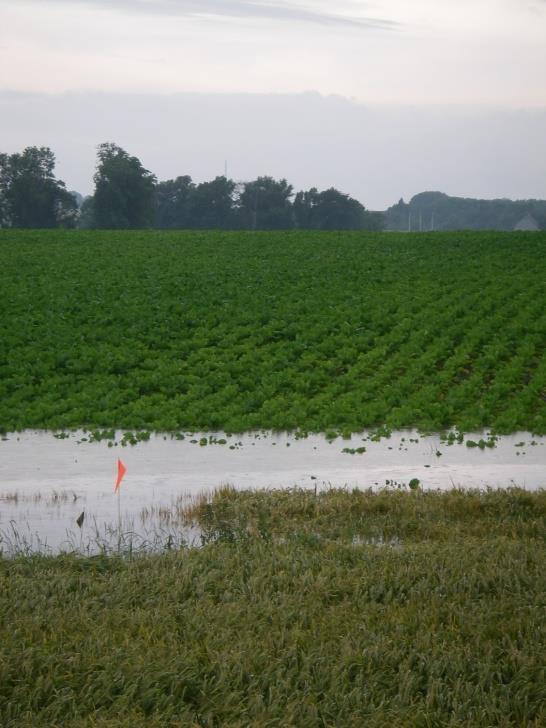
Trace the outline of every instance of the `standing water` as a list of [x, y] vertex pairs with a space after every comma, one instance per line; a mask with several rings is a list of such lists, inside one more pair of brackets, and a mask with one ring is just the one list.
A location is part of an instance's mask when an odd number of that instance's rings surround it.
[[104, 441], [90, 443], [88, 434], [80, 430], [60, 439], [49, 432], [28, 431], [6, 435], [0, 442], [0, 552], [39, 551], [54, 553], [64, 550], [81, 550], [91, 553], [120, 545], [117, 497], [114, 492], [118, 456], [128, 469], [120, 491], [122, 533], [135, 545], [150, 549], [197, 539], [198, 534], [190, 529], [181, 530], [172, 515], [177, 507], [202, 493], [229, 484], [239, 489], [295, 487], [313, 489], [332, 487], [366, 488], [405, 487], [415, 478], [424, 489], [508, 487], [515, 486], [531, 489], [546, 488], [546, 439], [522, 432], [495, 440], [482, 433], [466, 435], [463, 441], [450, 444], [436, 435], [422, 436], [413, 431], [400, 431], [378, 440], [365, 433], [328, 441], [321, 434], [300, 438], [288, 434], [258, 433], [230, 436], [206, 433], [186, 434], [184, 440], [153, 434], [148, 441], [125, 447]]

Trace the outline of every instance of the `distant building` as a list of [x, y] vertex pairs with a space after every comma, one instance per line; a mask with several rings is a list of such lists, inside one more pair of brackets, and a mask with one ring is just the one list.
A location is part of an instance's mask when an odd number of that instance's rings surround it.
[[527, 213], [524, 217], [520, 219], [518, 223], [514, 226], [513, 231], [539, 231], [540, 227], [537, 222], [531, 214]]

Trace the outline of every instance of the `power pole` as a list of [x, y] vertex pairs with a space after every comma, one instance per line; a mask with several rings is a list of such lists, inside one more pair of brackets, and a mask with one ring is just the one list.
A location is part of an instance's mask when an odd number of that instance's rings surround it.
[[408, 232], [410, 232], [412, 231], [411, 220], [411, 209], [408, 214]]
[[421, 233], [423, 229], [422, 224], [422, 211], [420, 208], [419, 213], [419, 229]]

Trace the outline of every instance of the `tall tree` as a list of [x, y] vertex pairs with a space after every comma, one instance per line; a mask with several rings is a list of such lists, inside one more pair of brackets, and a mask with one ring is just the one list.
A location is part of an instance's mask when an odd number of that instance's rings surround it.
[[296, 194], [294, 201], [294, 211], [295, 223], [298, 228], [305, 229], [318, 228], [316, 211], [320, 204], [319, 193], [317, 188], [312, 188], [308, 191], [301, 191]]
[[359, 201], [333, 188], [320, 192], [315, 187], [306, 192], [299, 192], [296, 196], [294, 203], [294, 211], [297, 228], [310, 229], [333, 230], [340, 229], [357, 229], [378, 230], [382, 228], [381, 217], [367, 211]]
[[77, 201], [66, 189], [64, 182], [56, 179], [54, 174], [55, 156], [49, 147], [26, 147], [23, 152], [10, 155], [0, 153], [0, 225], [25, 228], [51, 228], [59, 226], [72, 227], [76, 224], [78, 213]]
[[212, 181], [199, 184], [192, 192], [190, 200], [191, 213], [190, 218], [190, 227], [205, 229], [223, 229], [230, 226], [232, 222], [234, 199], [235, 183], [224, 176], [219, 176]]
[[239, 197], [239, 212], [243, 226], [252, 229], [291, 229], [294, 223], [291, 198], [293, 194], [293, 187], [284, 179], [278, 181], [268, 176], [262, 176], [253, 181], [245, 183]]
[[190, 176], [180, 176], [173, 180], [169, 180], [158, 183], [155, 190], [156, 218], [156, 227], [163, 229], [182, 229], [190, 227], [190, 210], [192, 197], [195, 187]]
[[93, 203], [94, 226], [98, 228], [118, 229], [129, 228], [144, 228], [153, 226], [155, 215], [155, 198], [154, 191], [156, 179], [154, 175], [143, 167], [139, 159], [128, 154], [125, 150], [113, 143], [104, 143], [98, 146], [98, 161], [97, 170], [94, 176], [95, 188]]

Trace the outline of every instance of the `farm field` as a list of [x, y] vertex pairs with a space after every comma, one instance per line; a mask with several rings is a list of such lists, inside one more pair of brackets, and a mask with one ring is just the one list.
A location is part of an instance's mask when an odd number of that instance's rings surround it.
[[112, 557], [0, 558], [0, 723], [6, 727], [117, 725], [121, 726], [389, 726], [543, 726], [546, 720], [544, 679], [546, 574], [546, 491], [529, 493], [522, 490], [425, 492], [306, 491], [238, 492], [225, 488], [211, 499], [197, 499], [184, 516], [202, 527], [204, 547], [130, 559]]
[[0, 231], [0, 316], [3, 331], [0, 341], [0, 427], [4, 432], [29, 428], [63, 429], [83, 426], [168, 431], [192, 429], [240, 432], [256, 429], [356, 432], [373, 427], [415, 427], [432, 432], [447, 429], [546, 432], [546, 234], [507, 233], [386, 234], [283, 232], [276, 233], [40, 231]]

